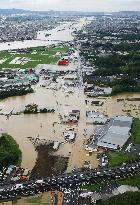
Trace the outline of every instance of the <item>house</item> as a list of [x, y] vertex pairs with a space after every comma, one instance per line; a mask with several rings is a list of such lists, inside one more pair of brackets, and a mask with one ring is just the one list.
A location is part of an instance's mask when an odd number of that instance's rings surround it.
[[92, 204], [96, 204], [98, 202], [102, 200], [102, 196], [98, 193], [94, 193], [91, 197], [91, 202]]
[[[98, 193], [94, 192], [94, 193], [90, 191], [86, 190], [83, 190], [79, 196], [81, 198], [86, 199], [86, 201], [89, 203], [84, 202], [86, 203], [84, 203], [85, 205], [88, 204], [95, 204], [100, 201], [102, 200], [102, 195], [101, 197], [100, 193]], [[82, 204], [84, 204], [83, 203], [79, 203]], [[89, 201], [87, 201], [88, 200], [89, 198]]]
[[64, 194], [63, 193], [58, 191], [54, 191], [53, 193], [52, 191], [52, 197], [53, 205], [62, 205], [63, 204], [63, 200]]
[[53, 148], [54, 150], [58, 150], [60, 145], [60, 142], [54, 141]]
[[71, 118], [74, 117], [72, 118], [77, 118], [78, 121], [80, 117], [80, 111], [78, 110], [71, 110], [73, 111], [69, 112], [69, 117]]
[[69, 65], [69, 61], [64, 59], [62, 59], [58, 61], [58, 65], [63, 66], [68, 66]]
[[29, 170], [30, 169], [26, 168], [23, 173], [23, 176], [28, 176], [29, 174]]
[[76, 134], [74, 130], [66, 130], [68, 131], [64, 131], [63, 135], [64, 133], [64, 137], [66, 141], [70, 141], [73, 142], [75, 140], [76, 136]]
[[126, 192], [136, 192], [140, 190], [136, 187], [131, 186], [127, 185], [122, 185], [118, 187], [113, 190], [113, 195], [117, 195], [122, 194]]
[[90, 110], [91, 111], [86, 111], [86, 114], [87, 118], [86, 123], [91, 124], [106, 124], [108, 120], [108, 118], [103, 114], [102, 113]]

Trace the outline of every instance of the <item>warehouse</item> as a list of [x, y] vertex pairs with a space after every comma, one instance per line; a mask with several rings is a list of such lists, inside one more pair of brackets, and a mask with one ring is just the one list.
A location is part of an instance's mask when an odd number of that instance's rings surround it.
[[95, 149], [95, 147], [102, 147], [115, 150], [121, 150], [131, 135], [130, 133], [132, 125], [132, 121], [133, 119], [132, 117], [122, 116], [116, 116], [112, 118], [110, 118], [105, 125], [97, 125], [95, 129], [92, 137], [90, 141], [86, 146], [86, 149], [91, 149], [91, 148]]
[[100, 132], [101, 134], [98, 133], [98, 139], [97, 146], [102, 147], [103, 147], [116, 150], [118, 149], [122, 149], [122, 148], [129, 138], [130, 136], [130, 132], [132, 124], [132, 117], [122, 116], [117, 116], [113, 118], [111, 118], [109, 123], [103, 127], [103, 133], [100, 125]]

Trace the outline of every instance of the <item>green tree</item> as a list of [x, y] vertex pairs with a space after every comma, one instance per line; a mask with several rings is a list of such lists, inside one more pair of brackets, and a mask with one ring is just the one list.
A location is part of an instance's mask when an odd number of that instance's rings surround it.
[[13, 138], [9, 135], [5, 133], [1, 135], [0, 140], [0, 169], [2, 169], [2, 167], [7, 167], [12, 164], [17, 165], [19, 165], [21, 161], [21, 156], [22, 156], [21, 152], [19, 148], [19, 146]]

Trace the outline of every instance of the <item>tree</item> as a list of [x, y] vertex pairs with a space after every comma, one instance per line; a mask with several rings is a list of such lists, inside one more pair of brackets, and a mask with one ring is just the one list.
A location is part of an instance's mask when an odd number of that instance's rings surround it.
[[9, 135], [5, 133], [0, 137], [0, 169], [4, 168], [2, 167], [7, 167], [12, 164], [17, 165], [19, 165], [21, 160], [21, 156], [22, 156], [21, 152], [19, 148], [19, 146], [13, 138]]

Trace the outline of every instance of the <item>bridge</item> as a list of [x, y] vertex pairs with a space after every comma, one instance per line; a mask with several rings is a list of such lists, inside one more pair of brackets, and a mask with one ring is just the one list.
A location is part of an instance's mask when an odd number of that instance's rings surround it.
[[128, 177], [134, 176], [140, 172], [140, 162], [132, 162], [134, 163], [124, 164], [120, 166], [106, 168], [102, 168], [92, 169], [80, 171], [64, 174], [60, 176], [50, 177], [45, 177], [41, 179], [31, 180], [21, 183], [23, 182], [17, 183], [17, 182], [14, 184], [4, 185], [0, 187], [0, 201], [8, 201], [17, 199], [23, 197], [31, 196], [45, 192], [51, 191], [54, 190], [58, 190], [63, 191], [63, 189], [71, 188], [72, 189], [76, 187], [78, 187], [84, 184], [92, 184], [97, 183], [98, 178], [99, 179], [105, 180], [122, 179]]
[[68, 41], [62, 40], [55, 40], [43, 39], [35, 39], [35, 40], [39, 41], [43, 41], [50, 42], [48, 41], [53, 42], [57, 42], [64, 43], [71, 42], [71, 40], [66, 40]]

